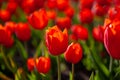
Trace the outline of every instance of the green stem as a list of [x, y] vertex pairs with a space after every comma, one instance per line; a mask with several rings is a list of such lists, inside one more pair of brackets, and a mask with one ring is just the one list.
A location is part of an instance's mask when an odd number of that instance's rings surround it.
[[113, 71], [112, 70], [112, 66], [113, 60], [111, 56], [110, 58], [109, 68], [109, 72]]
[[60, 63], [60, 56], [57, 56], [57, 60], [58, 68], [58, 80], [61, 80], [61, 74]]
[[72, 80], [74, 80], [74, 64], [72, 62]]
[[97, 53], [96, 48], [93, 46], [89, 48], [86, 43], [81, 41], [82, 42], [80, 42], [84, 49], [86, 51], [90, 54], [91, 54], [94, 62], [97, 67], [100, 71], [104, 73], [104, 75], [108, 78], [110, 74], [109, 71], [105, 65], [104, 65], [99, 57], [96, 56], [98, 56]]
[[4, 74], [0, 72], [0, 78], [3, 80], [13, 80]]
[[3, 59], [5, 63], [5, 64], [10, 71], [14, 73], [14, 71], [9, 64], [7, 59], [5, 55], [3, 50], [3, 46], [0, 45], [0, 49]]

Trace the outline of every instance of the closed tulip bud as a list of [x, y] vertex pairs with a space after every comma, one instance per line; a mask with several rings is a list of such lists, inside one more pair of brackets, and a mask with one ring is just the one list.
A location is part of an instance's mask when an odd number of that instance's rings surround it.
[[66, 51], [65, 52], [64, 57], [65, 55], [65, 60], [68, 62], [75, 64], [79, 62], [82, 58], [82, 49], [79, 43], [71, 43], [68, 47]]
[[46, 31], [46, 37], [45, 35], [46, 43], [47, 47], [50, 53], [51, 54], [56, 56], [61, 54], [64, 53], [67, 48], [68, 44], [68, 34], [66, 29], [65, 28], [63, 32], [56, 26], [54, 26], [52, 27], [47, 30]]

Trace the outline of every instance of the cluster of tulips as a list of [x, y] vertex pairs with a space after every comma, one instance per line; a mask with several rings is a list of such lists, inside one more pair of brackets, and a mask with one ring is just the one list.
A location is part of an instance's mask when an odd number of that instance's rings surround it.
[[[75, 80], [75, 73], [74, 69], [76, 64], [82, 65], [86, 70], [91, 72], [91, 75], [88, 76], [90, 80], [119, 80], [120, 72], [120, 61], [119, 63], [120, 55], [119, 51], [120, 39], [120, 0], [0, 0], [0, 61], [0, 79], [5, 80], [13, 80], [11, 79], [20, 80], [54, 80], [53, 74], [57, 74], [57, 78], [54, 79], [62, 80], [61, 73], [61, 67], [62, 63], [65, 64], [65, 68], [67, 67], [66, 63], [72, 63], [72, 70], [70, 71], [69, 78], [64, 80]], [[7, 75], [3, 72], [8, 70], [12, 76]], [[16, 62], [17, 58], [21, 58], [22, 62]]]

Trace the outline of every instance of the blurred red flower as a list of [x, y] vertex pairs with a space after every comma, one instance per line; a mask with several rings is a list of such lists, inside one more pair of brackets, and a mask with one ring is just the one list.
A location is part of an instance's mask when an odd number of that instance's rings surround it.
[[84, 9], [80, 11], [79, 16], [81, 23], [91, 23], [93, 20], [93, 14], [90, 9]]
[[34, 29], [42, 30], [43, 28], [47, 26], [48, 22], [48, 17], [46, 11], [43, 9], [38, 10], [40, 11], [36, 11], [31, 14], [28, 18], [29, 23], [31, 24]]
[[88, 32], [87, 28], [84, 27], [80, 25], [73, 25], [71, 28], [72, 33], [79, 39], [83, 40], [87, 40], [88, 38]]
[[22, 41], [28, 41], [30, 39], [31, 35], [31, 31], [29, 25], [26, 23], [18, 23], [17, 25], [16, 23], [15, 29], [15, 33], [18, 39]]

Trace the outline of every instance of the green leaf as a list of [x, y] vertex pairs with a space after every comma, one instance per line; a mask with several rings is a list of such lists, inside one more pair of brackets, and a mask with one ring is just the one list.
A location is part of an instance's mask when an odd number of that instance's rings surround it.
[[23, 58], [23, 59], [27, 60], [28, 56], [28, 55], [24, 47], [20, 41], [18, 40], [16, 40], [16, 46]]
[[29, 80], [37, 80], [36, 76], [33, 72], [30, 74], [28, 74], [28, 76]]
[[94, 80], [94, 73], [92, 72], [90, 77], [89, 80]]

